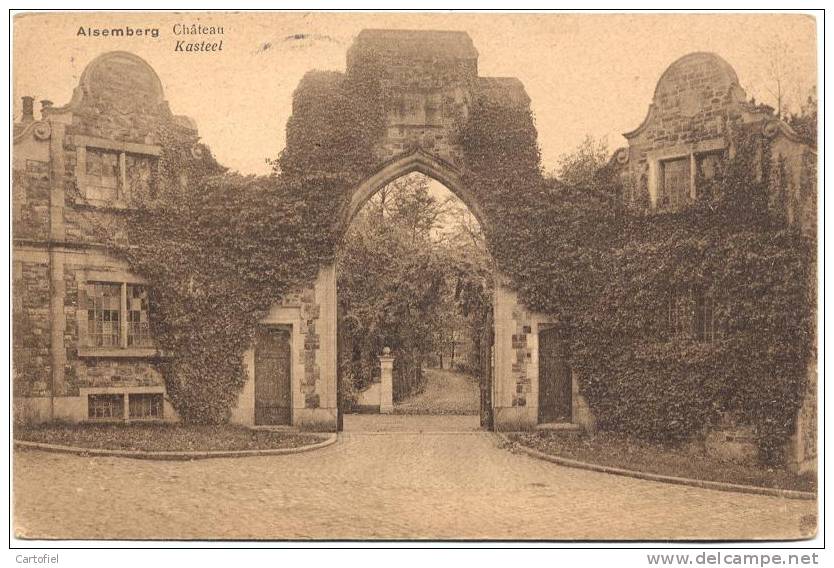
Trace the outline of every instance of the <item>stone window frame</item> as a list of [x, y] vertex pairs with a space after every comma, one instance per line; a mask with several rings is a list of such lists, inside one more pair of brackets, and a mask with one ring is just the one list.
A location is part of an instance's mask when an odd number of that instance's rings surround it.
[[646, 152], [646, 159], [648, 166], [648, 186], [651, 209], [662, 210], [666, 208], [660, 204], [661, 194], [663, 187], [663, 163], [675, 160], [690, 159], [690, 169], [689, 197], [692, 202], [697, 198], [697, 183], [698, 159], [703, 155], [721, 152], [728, 152], [727, 141], [723, 138], [713, 139], [690, 144], [679, 145]]
[[[123, 393], [91, 393], [86, 396], [87, 404], [87, 419], [91, 421], [120, 421], [124, 420], [124, 407], [126, 398]], [[94, 408], [101, 408], [106, 410], [107, 406], [103, 405], [100, 407], [94, 405], [94, 399], [112, 399], [116, 401], [115, 405], [112, 412], [104, 415], [99, 415], [98, 412], [93, 412]]]
[[[79, 396], [84, 404], [86, 421], [93, 422], [116, 422], [120, 423], [141, 422], [160, 422], [165, 421], [166, 392], [164, 386], [137, 386], [133, 387], [91, 387], [79, 389]], [[122, 411], [120, 417], [90, 417], [89, 412], [90, 396], [121, 396]], [[137, 395], [159, 395], [162, 399], [159, 416], [145, 417], [130, 417], [130, 397]]]
[[[76, 148], [76, 155], [75, 176], [78, 189], [90, 205], [100, 207], [119, 208], [124, 209], [128, 207], [127, 163], [127, 154], [153, 158], [152, 173], [158, 173], [158, 164], [162, 149], [159, 145], [144, 144], [116, 141], [108, 139], [79, 135], [75, 135], [72, 140]], [[118, 193], [116, 198], [112, 200], [94, 199], [88, 197], [89, 191], [93, 184], [88, 180], [87, 171], [87, 149], [110, 151], [119, 154], [119, 163]]]
[[[127, 289], [128, 285], [140, 285], [148, 287], [150, 283], [145, 279], [123, 271], [84, 270], [78, 283], [79, 289], [79, 299], [76, 311], [76, 320], [78, 332], [78, 342], [77, 353], [79, 357], [120, 357], [147, 358], [159, 356], [159, 350], [154, 346], [128, 346], [128, 306]], [[98, 282], [119, 285], [121, 289], [119, 347], [98, 347], [89, 345], [87, 332], [88, 318], [88, 308], [85, 291], [88, 283]], [[153, 343], [153, 333], [150, 339]]]
[[[680, 157], [664, 159], [660, 161], [659, 168], [659, 207], [668, 208], [672, 210], [678, 210], [684, 207], [694, 199], [694, 195], [692, 177], [692, 171], [693, 164], [692, 155]], [[669, 173], [671, 169], [678, 170], [679, 175], [676, 177], [685, 179], [683, 175], [688, 175], [687, 188], [683, 183], [679, 184], [670, 184], [670, 178]], [[678, 197], [678, 191], [673, 191], [673, 189], [680, 189], [680, 197]]]

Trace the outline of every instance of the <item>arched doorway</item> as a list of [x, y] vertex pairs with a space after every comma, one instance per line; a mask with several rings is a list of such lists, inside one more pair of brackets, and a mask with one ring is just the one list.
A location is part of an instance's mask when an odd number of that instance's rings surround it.
[[[492, 298], [494, 266], [482, 230], [483, 214], [460, 183], [455, 168], [419, 150], [389, 163], [358, 186], [339, 217], [342, 238], [336, 261], [337, 303], [337, 376], [340, 430], [348, 413], [351, 431], [365, 427], [384, 428], [386, 423], [398, 429], [408, 424], [426, 424], [415, 418], [426, 418], [449, 429], [492, 428]], [[360, 413], [397, 414], [395, 422], [355, 416]], [[387, 357], [377, 358], [388, 347], [394, 360], [393, 377], [383, 369]]]
[[[521, 112], [529, 111], [530, 99], [519, 79], [504, 77], [483, 77], [478, 74], [478, 55], [467, 33], [397, 30], [363, 30], [348, 51], [345, 73], [311, 72], [296, 89], [285, 157], [294, 175], [315, 179], [322, 197], [328, 195], [328, 179], [332, 177], [341, 207], [332, 215], [337, 242], [364, 203], [383, 186], [402, 176], [416, 171], [437, 180], [458, 197], [490, 235], [489, 221], [474, 189], [467, 187], [458, 168], [467, 163], [466, 148], [460, 137], [462, 124], [467, 121], [480, 100], [490, 105]], [[336, 430], [339, 424], [338, 369], [338, 309], [336, 267], [333, 262], [319, 267], [317, 275], [270, 307], [260, 325], [285, 326], [289, 331], [291, 424], [313, 430]], [[481, 403], [486, 425], [499, 430], [533, 429], [540, 421], [539, 397], [540, 331], [559, 323], [550, 317], [531, 310], [520, 302], [516, 290], [518, 286], [496, 270], [492, 311], [493, 353], [483, 359], [491, 361], [490, 381]], [[250, 424], [254, 413], [253, 380], [247, 382], [232, 419]], [[373, 172], [353, 187], [341, 185], [356, 169]], [[244, 354], [248, 369], [254, 368], [254, 351]], [[577, 411], [578, 396], [572, 396], [573, 418], [584, 414]], [[367, 120], [350, 122], [355, 110]]]
[[467, 208], [483, 227], [486, 221], [485, 215], [474, 196], [465, 186], [461, 180], [461, 176], [457, 168], [450, 163], [426, 152], [420, 147], [408, 154], [398, 157], [385, 163], [373, 174], [360, 183], [352, 192], [350, 199], [342, 209], [339, 219], [341, 235], [345, 232], [350, 222], [368, 199], [389, 183], [405, 175], [416, 172], [427, 176], [442, 184], [465, 204]]

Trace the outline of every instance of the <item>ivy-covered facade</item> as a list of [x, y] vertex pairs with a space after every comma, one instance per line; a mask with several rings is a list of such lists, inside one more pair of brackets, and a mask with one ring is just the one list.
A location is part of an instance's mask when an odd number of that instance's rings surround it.
[[[200, 142], [193, 120], [170, 113], [158, 76], [142, 59], [124, 52], [105, 53], [87, 66], [70, 104], [56, 109], [46, 102], [37, 121], [28, 99], [13, 138], [15, 421], [176, 419], [290, 425], [327, 431], [338, 428], [339, 406], [335, 247], [364, 201], [387, 183], [416, 170], [437, 180], [459, 196], [483, 226], [496, 267], [492, 328], [482, 356], [482, 397], [485, 424], [505, 431], [553, 424], [620, 429], [651, 437], [662, 431], [698, 441], [707, 451], [751, 458], [767, 421], [764, 409], [745, 418], [718, 403], [740, 350], [724, 317], [728, 303], [710, 282], [711, 263], [734, 252], [735, 241], [708, 258], [690, 255], [684, 265], [693, 277], [656, 270], [653, 295], [612, 300], [622, 290], [641, 289], [631, 262], [658, 243], [646, 242], [646, 230], [686, 221], [690, 207], [707, 226], [722, 227], [701, 205], [741, 155], [750, 155], [742, 174], [769, 187], [768, 206], [807, 237], [815, 236], [816, 153], [784, 123], [747, 102], [731, 66], [713, 54], [691, 54], [672, 64], [660, 79], [646, 121], [626, 136], [629, 146], [615, 152], [606, 174], [627, 214], [609, 204], [584, 206], [589, 196], [556, 187], [542, 177], [530, 100], [518, 79], [479, 77], [477, 52], [466, 33], [364, 30], [348, 51], [346, 73], [309, 72], [295, 91], [285, 150], [275, 162], [275, 175], [255, 180], [227, 176]], [[785, 383], [797, 409], [773, 438], [788, 449], [788, 462], [810, 467], [815, 459], [815, 356], [799, 349], [785, 356], [808, 364], [804, 379]], [[666, 388], [669, 377], [651, 375], [650, 366], [693, 373], [678, 397], [683, 406], [697, 388], [707, 393], [697, 413], [666, 408], [670, 400], [639, 389]], [[560, 232], [589, 220], [594, 241]], [[773, 305], [789, 314], [794, 308], [777, 298]], [[609, 343], [621, 328], [630, 340]]]
[[[609, 168], [620, 178], [623, 201], [634, 211], [658, 217], [692, 216], [690, 211], [716, 200], [716, 192], [730, 183], [733, 164], [745, 163], [743, 175], [763, 188], [763, 211], [799, 236], [798, 241], [813, 245], [816, 235], [816, 176], [817, 158], [815, 146], [774, 115], [773, 109], [750, 102], [732, 66], [713, 52], [690, 53], [671, 64], [659, 79], [645, 119], [636, 129], [623, 134], [629, 145], [614, 152]], [[733, 341], [732, 305], [744, 300], [730, 296], [713, 268], [706, 262], [692, 264], [690, 279], [679, 278], [656, 306], [662, 337], [709, 347]], [[795, 398], [800, 402], [789, 443], [790, 459], [801, 469], [816, 467], [816, 356], [811, 354], [807, 361], [805, 386]], [[755, 428], [733, 412], [722, 412], [705, 440], [712, 451], [732, 457], [754, 457], [757, 453]], [[789, 266], [774, 265], [772, 269], [801, 285], [806, 283], [810, 294], [815, 295], [815, 273], [807, 267], [791, 275]], [[802, 338], [812, 350], [817, 340], [812, 336]], [[748, 205], [742, 204], [741, 211], [755, 208], [752, 197]], [[805, 317], [803, 313], [795, 313], [797, 321]], [[741, 224], [741, 218], [728, 222]]]
[[116, 52], [101, 56], [87, 66], [69, 104], [58, 108], [42, 100], [39, 120], [35, 120], [32, 97], [24, 97], [22, 120], [14, 125], [13, 174], [13, 240], [14, 409], [16, 421], [107, 419], [171, 419], [175, 414], [165, 398], [165, 381], [156, 366], [158, 352], [151, 329], [147, 290], [152, 284], [108, 250], [106, 239], [95, 227], [108, 227], [112, 239], [125, 240], [124, 215], [134, 196], [156, 192], [164, 182], [158, 175], [162, 153], [161, 125], [174, 130], [199, 153], [197, 132], [190, 118], [173, 115], [165, 102], [160, 80], [146, 62], [130, 53]]

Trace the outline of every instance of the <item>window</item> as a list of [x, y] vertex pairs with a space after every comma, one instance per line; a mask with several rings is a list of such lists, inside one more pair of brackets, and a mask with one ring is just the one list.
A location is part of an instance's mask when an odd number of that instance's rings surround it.
[[711, 342], [722, 337], [715, 318], [715, 301], [712, 294], [696, 286], [670, 293], [667, 308], [667, 330], [670, 338], [681, 337], [687, 337], [704, 342]]
[[77, 135], [72, 137], [76, 147], [76, 177], [79, 188], [91, 204], [102, 203], [120, 205], [124, 206], [127, 199], [134, 195], [155, 193], [158, 157], [161, 153], [161, 147], [154, 145], [123, 142], [106, 139]]
[[697, 171], [695, 191], [698, 198], [708, 198], [713, 196], [715, 191], [714, 183], [720, 179], [723, 168], [723, 151], [697, 154], [695, 158]]
[[697, 155], [697, 161], [698, 173], [705, 181], [710, 181], [720, 176], [723, 166], [723, 152], [710, 152]]
[[667, 312], [668, 332], [670, 337], [676, 337], [684, 334], [687, 328], [687, 302], [688, 298], [683, 294], [677, 291], [670, 293]]
[[672, 160], [663, 161], [661, 164], [662, 172], [662, 188], [663, 204], [673, 209], [677, 209], [684, 206], [689, 201], [691, 184], [691, 161], [689, 156]]
[[92, 347], [120, 347], [121, 325], [121, 284], [94, 282], [87, 284], [88, 309], [87, 328], [88, 345]]
[[90, 394], [88, 397], [88, 419], [123, 419], [124, 415], [124, 394]]
[[127, 284], [127, 307], [128, 329], [127, 344], [129, 347], [134, 346], [150, 346], [151, 344], [148, 301], [147, 289], [144, 285], [134, 284]]
[[131, 393], [128, 400], [129, 404], [129, 417], [131, 420], [138, 419], [163, 419], [163, 397], [162, 393]]
[[706, 293], [698, 288], [695, 292], [695, 320], [694, 325], [695, 335], [695, 339], [699, 341], [710, 342], [714, 341], [719, 336], [716, 332], [715, 317], [715, 309], [714, 300], [711, 294]]
[[84, 343], [85, 347], [108, 349], [149, 348], [153, 346], [149, 315], [148, 287], [142, 284], [119, 282], [88, 281], [84, 290], [86, 297], [86, 337]]
[[85, 173], [87, 190], [86, 197], [91, 199], [106, 200], [114, 200], [120, 198], [120, 153], [112, 151], [91, 148], [87, 150], [86, 157]]
[[125, 193], [127, 196], [136, 195], [153, 195], [155, 192], [155, 185], [154, 180], [155, 160], [148, 156], [132, 154], [125, 154], [125, 178], [126, 182]]
[[88, 419], [93, 420], [162, 420], [164, 411], [163, 392], [107, 392], [105, 393], [93, 393], [87, 394], [88, 412]]

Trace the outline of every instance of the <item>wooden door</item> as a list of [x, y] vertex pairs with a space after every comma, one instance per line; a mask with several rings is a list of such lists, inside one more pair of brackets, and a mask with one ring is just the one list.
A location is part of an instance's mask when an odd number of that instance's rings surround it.
[[256, 333], [255, 352], [255, 425], [291, 425], [291, 381], [290, 366], [291, 362], [290, 331], [284, 328], [260, 327]]
[[571, 369], [569, 364], [566, 340], [558, 327], [554, 327], [539, 331], [539, 423], [572, 422], [572, 388]]

